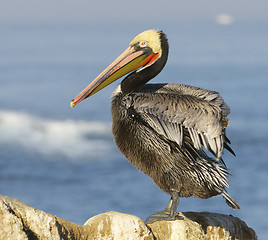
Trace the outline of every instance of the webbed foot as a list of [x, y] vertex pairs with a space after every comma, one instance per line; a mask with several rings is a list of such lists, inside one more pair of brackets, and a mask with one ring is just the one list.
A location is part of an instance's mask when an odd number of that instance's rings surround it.
[[163, 211], [157, 212], [148, 217], [145, 222], [146, 224], [151, 223], [158, 221], [168, 221], [181, 220], [185, 219], [181, 216], [179, 216], [179, 213], [177, 213], [173, 214], [173, 216], [168, 212], [164, 210]]
[[167, 206], [164, 211], [157, 212], [147, 218], [145, 222], [146, 224], [151, 223], [157, 221], [163, 221], [161, 220], [168, 221], [181, 220], [184, 218], [180, 216], [178, 216], [180, 215], [176, 212], [179, 201], [179, 193], [177, 192], [172, 192], [170, 201], [169, 202]]

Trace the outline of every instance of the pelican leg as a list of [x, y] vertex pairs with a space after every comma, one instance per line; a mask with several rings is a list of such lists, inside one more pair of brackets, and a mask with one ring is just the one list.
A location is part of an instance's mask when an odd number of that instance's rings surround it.
[[179, 196], [178, 192], [173, 192], [171, 195], [171, 196], [170, 200], [165, 209], [165, 210], [158, 212], [155, 213], [147, 218], [145, 222], [146, 224], [155, 222], [156, 221], [163, 221], [161, 220], [170, 221], [179, 219], [182, 220], [183, 218], [177, 214], [176, 210], [179, 203]]
[[179, 196], [177, 192], [173, 192], [172, 194], [169, 202], [165, 209], [165, 212], [169, 212], [171, 217], [173, 217], [174, 218], [176, 214], [177, 207], [179, 203]]

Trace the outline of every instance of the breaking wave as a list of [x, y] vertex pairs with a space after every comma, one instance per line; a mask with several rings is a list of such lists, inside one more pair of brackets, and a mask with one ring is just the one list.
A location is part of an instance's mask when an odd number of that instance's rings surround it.
[[111, 134], [111, 123], [107, 122], [93, 122], [78, 120], [56, 120], [43, 118], [26, 113], [11, 111], [0, 111], [0, 144], [6, 144], [14, 146], [18, 146], [30, 151], [37, 152], [44, 155], [60, 154], [72, 159], [95, 159], [101, 157], [108, 156], [115, 149]]

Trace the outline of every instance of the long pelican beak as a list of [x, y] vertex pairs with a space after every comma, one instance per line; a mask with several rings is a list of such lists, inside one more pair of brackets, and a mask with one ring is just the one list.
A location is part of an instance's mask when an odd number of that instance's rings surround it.
[[71, 101], [70, 106], [73, 107], [78, 103], [99, 91], [116, 80], [130, 72], [131, 72], [141, 67], [144, 67], [149, 65], [157, 59], [158, 54], [153, 53], [150, 48], [142, 48], [144, 49], [139, 48], [137, 51], [134, 46], [130, 46], [113, 62], [98, 76], [80, 93]]

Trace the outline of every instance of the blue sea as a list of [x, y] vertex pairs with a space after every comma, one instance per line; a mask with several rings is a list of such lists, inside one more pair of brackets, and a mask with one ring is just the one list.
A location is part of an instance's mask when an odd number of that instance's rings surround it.
[[[164, 208], [169, 200], [169, 196], [156, 187], [150, 178], [137, 170], [124, 158], [114, 145], [111, 130], [110, 98], [113, 90], [120, 81], [115, 82], [100, 92], [71, 109], [68, 103], [85, 87], [113, 60], [127, 47], [132, 38], [147, 28], [139, 28], [134, 24], [121, 24], [113, 32], [106, 24], [68, 23], [43, 23], [24, 22], [20, 23], [0, 23], [0, 194], [14, 197], [29, 205], [67, 220], [82, 224], [89, 218], [97, 214], [109, 211], [117, 211], [136, 215], [145, 220], [147, 216]], [[220, 92], [231, 109], [230, 120], [227, 132], [237, 157], [225, 152], [224, 159], [231, 173], [228, 192], [241, 205], [241, 210], [231, 210], [220, 196], [205, 200], [190, 198], [182, 198], [177, 211], [208, 211], [234, 215], [240, 218], [256, 231], [259, 239], [268, 239], [268, 225], [267, 221], [268, 207], [268, 94], [268, 39], [267, 24], [260, 22], [238, 22], [228, 26], [205, 22], [191, 22], [164, 26], [162, 30], [167, 33], [170, 45], [170, 53], [168, 62], [165, 68], [152, 82], [168, 82], [188, 84]]]

